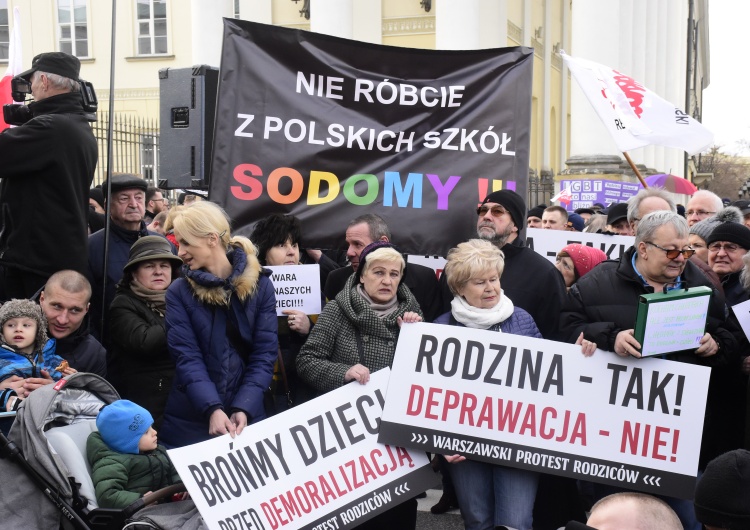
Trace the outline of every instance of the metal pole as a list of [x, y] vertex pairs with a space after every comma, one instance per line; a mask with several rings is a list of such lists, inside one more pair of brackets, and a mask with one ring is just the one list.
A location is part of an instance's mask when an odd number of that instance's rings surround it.
[[107, 137], [107, 169], [106, 173], [107, 185], [105, 208], [105, 233], [104, 258], [102, 288], [102, 304], [101, 319], [99, 323], [100, 329], [100, 337], [103, 343], [104, 341], [105, 326], [106, 300], [107, 275], [109, 252], [109, 240], [111, 220], [110, 216], [111, 194], [111, 179], [113, 159], [113, 127], [114, 105], [115, 77], [115, 61], [116, 57], [115, 53], [116, 35], [116, 0], [112, 0], [111, 55], [109, 93], [109, 113]]

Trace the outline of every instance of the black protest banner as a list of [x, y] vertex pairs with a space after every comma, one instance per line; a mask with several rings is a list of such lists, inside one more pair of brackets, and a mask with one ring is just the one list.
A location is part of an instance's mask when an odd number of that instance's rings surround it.
[[503, 333], [452, 326], [419, 323], [404, 325], [400, 333], [378, 439], [382, 443], [404, 445], [442, 454], [461, 454], [469, 459], [615, 485], [620, 487], [683, 498], [692, 498], [696, 479], [710, 369], [706, 367], [664, 360], [623, 358], [598, 349], [592, 357], [583, 357], [579, 346]]
[[498, 189], [514, 189], [525, 198], [527, 189], [533, 52], [529, 47], [466, 51], [421, 50], [375, 45], [307, 32], [225, 18], [214, 141], [210, 198], [225, 207], [239, 232], [247, 232], [257, 220], [272, 213], [292, 213], [303, 221], [303, 245], [333, 248], [341, 246], [348, 221], [365, 213], [378, 213], [389, 223], [395, 243], [406, 253], [441, 254], [475, 232], [475, 208], [487, 193]]

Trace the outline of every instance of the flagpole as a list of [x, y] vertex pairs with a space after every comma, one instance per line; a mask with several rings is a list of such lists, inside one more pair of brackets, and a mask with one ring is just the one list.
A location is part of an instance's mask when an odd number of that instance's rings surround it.
[[105, 207], [104, 259], [102, 281], [102, 309], [99, 322], [93, 325], [99, 325], [100, 339], [103, 343], [105, 339], [105, 315], [108, 309], [106, 291], [107, 285], [111, 220], [110, 214], [111, 206], [111, 182], [113, 163], [113, 124], [114, 104], [116, 51], [116, 0], [112, 0], [112, 21], [111, 34], [109, 98], [107, 134], [107, 156], [106, 179], [107, 188], [104, 193], [106, 198]]
[[648, 189], [648, 186], [640, 172], [636, 166], [634, 162], [628, 154], [627, 152], [623, 151], [623, 155], [636, 175], [644, 189]]

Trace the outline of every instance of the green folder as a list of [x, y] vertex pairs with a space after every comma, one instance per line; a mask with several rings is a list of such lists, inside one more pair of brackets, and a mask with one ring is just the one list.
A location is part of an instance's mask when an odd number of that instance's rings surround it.
[[634, 336], [642, 346], [641, 353], [643, 357], [663, 354], [697, 348], [699, 339], [705, 334], [705, 328], [712, 291], [710, 287], [700, 286], [686, 289], [677, 289], [662, 293], [653, 293], [641, 295], [639, 301]]

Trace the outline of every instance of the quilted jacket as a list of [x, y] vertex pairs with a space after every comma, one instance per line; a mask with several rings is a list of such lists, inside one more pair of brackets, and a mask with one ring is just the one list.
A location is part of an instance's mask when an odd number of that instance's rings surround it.
[[92, 469], [92, 480], [94, 484], [97, 502], [100, 508], [123, 509], [149, 491], [154, 491], [179, 482], [180, 478], [161, 444], [156, 450], [140, 454], [125, 454], [111, 450], [105, 443], [98, 432], [92, 432], [87, 441], [87, 457]]
[[[250, 424], [264, 419], [263, 392], [269, 388], [277, 355], [277, 323], [275, 293], [267, 270], [262, 269], [248, 240], [233, 246], [227, 256], [234, 269], [228, 279], [219, 278], [204, 270], [186, 271], [184, 277], [172, 282], [167, 293], [166, 326], [169, 349], [176, 366], [173, 384], [167, 403], [160, 441], [169, 448], [192, 444], [208, 439], [209, 419], [212, 412], [220, 408], [229, 415], [236, 410], [245, 412]], [[230, 339], [230, 329], [242, 338]]]
[[28, 355], [16, 352], [4, 344], [0, 344], [0, 381], [4, 380], [14, 375], [22, 378], [37, 377], [42, 377], [41, 370], [46, 370], [54, 380], [58, 380], [63, 377], [62, 373], [55, 370], [63, 360], [61, 357], [55, 354], [55, 339], [49, 339], [45, 345], [41, 352], [38, 351]]

